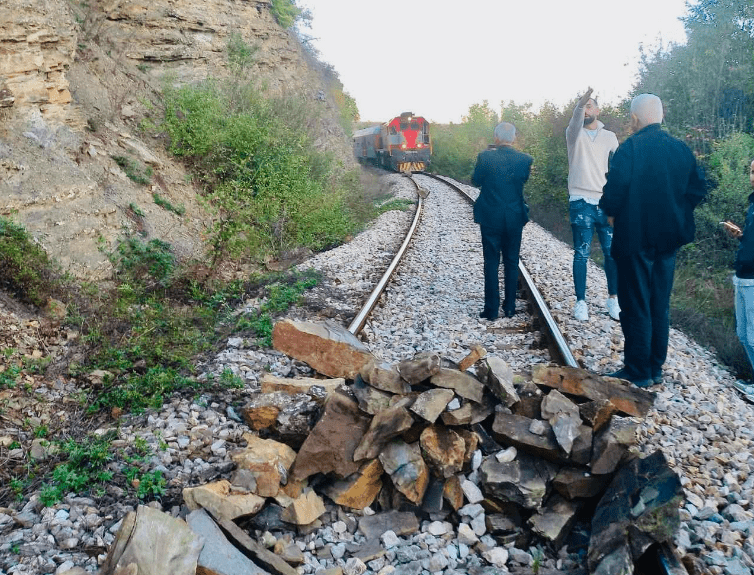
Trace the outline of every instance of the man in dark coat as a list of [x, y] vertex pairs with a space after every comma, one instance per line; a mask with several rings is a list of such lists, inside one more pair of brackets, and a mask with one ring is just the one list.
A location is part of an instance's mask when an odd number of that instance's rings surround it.
[[624, 368], [610, 375], [625, 379], [643, 388], [662, 381], [662, 367], [666, 359], [669, 333], [669, 307], [677, 249], [693, 240], [695, 231], [693, 211], [706, 195], [706, 187], [703, 175], [691, 150], [682, 142], [662, 130], [663, 108], [659, 98], [651, 94], [642, 94], [633, 99], [631, 106], [631, 127], [633, 135], [620, 145], [613, 158], [599, 205], [613, 222], [614, 234], [611, 252], [618, 269], [618, 298], [621, 311], [620, 320], [624, 338]]
[[472, 179], [473, 183], [482, 189], [474, 206], [474, 221], [480, 225], [484, 263], [484, 283], [485, 305], [480, 317], [490, 320], [497, 320], [500, 305], [499, 282], [499, 264], [502, 253], [504, 269], [504, 292], [503, 311], [506, 317], [512, 317], [515, 313], [515, 304], [518, 276], [519, 253], [523, 227], [528, 220], [528, 209], [523, 196], [523, 187], [530, 174], [533, 157], [513, 149], [516, 133], [514, 125], [506, 122], [497, 125], [494, 131], [495, 148], [484, 151], [478, 155]]

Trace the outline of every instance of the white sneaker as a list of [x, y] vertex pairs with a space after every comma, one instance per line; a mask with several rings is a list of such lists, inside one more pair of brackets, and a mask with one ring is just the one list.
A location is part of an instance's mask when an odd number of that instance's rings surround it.
[[585, 300], [578, 300], [575, 305], [573, 311], [574, 316], [576, 320], [583, 321], [587, 321], [589, 318], [588, 309]]
[[620, 320], [620, 308], [617, 299], [618, 298], [610, 297], [606, 301], [606, 305], [608, 313], [611, 318], [615, 320]]

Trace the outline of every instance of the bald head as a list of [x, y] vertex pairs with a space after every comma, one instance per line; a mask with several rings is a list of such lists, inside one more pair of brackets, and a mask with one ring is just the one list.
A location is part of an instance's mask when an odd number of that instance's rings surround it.
[[495, 127], [494, 132], [494, 137], [497, 145], [506, 144], [510, 145], [515, 141], [516, 133], [515, 127], [512, 123], [502, 122]]
[[644, 93], [637, 96], [632, 100], [630, 110], [632, 126], [637, 130], [651, 124], [661, 123], [663, 118], [663, 107], [659, 96]]

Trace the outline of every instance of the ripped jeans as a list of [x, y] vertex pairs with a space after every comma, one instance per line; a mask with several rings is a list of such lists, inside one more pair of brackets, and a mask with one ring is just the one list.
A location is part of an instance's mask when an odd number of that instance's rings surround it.
[[606, 214], [597, 206], [580, 199], [569, 202], [570, 221], [573, 233], [574, 252], [573, 267], [574, 286], [577, 300], [585, 300], [586, 284], [587, 262], [591, 252], [591, 244], [595, 228], [599, 239], [604, 257], [604, 266], [606, 275], [608, 294], [613, 295], [617, 294], [617, 271], [615, 263], [610, 253], [613, 233], [613, 228], [608, 224]]

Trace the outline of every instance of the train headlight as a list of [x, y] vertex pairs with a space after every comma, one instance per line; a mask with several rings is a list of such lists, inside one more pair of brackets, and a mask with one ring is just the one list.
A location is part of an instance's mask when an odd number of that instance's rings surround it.
[[407, 146], [404, 142], [402, 145], [401, 143], [401, 148], [404, 149], [408, 148], [407, 147]]
[[421, 148], [423, 147], [423, 144], [419, 143], [418, 142], [416, 147], [420, 149]]

